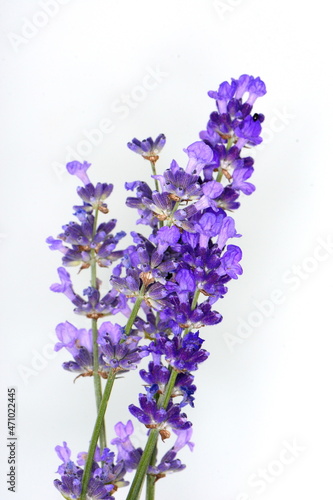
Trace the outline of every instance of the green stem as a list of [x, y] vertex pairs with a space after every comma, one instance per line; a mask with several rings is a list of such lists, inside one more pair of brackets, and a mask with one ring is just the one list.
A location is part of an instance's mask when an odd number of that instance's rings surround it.
[[[100, 406], [102, 398], [102, 387], [100, 375], [98, 374], [99, 368], [99, 354], [97, 340], [98, 332], [97, 323], [97, 319], [92, 319], [93, 346], [93, 367], [94, 377], [93, 375], [94, 383], [95, 397], [97, 412], [99, 411]], [[103, 450], [106, 446], [107, 441], [105, 423], [103, 420], [100, 435], [100, 448]]]
[[218, 172], [216, 179], [217, 182], [221, 182], [223, 175], [222, 169], [223, 168], [219, 167]]
[[[96, 383], [95, 385], [96, 403], [98, 394], [100, 397], [100, 403], [98, 407], [98, 413], [90, 444], [82, 481], [82, 487], [81, 500], [86, 500], [86, 495], [91, 472], [92, 464], [95, 451], [98, 439], [100, 436], [100, 442], [105, 441], [105, 444], [101, 445], [101, 449], [106, 448], [106, 437], [104, 419], [105, 412], [107, 407], [113, 385], [116, 375], [116, 371], [110, 370], [103, 394], [102, 391], [96, 390]], [[140, 294], [137, 298], [125, 328], [125, 333], [129, 335], [134, 322], [143, 299], [144, 299], [145, 286], [143, 284], [140, 290]], [[100, 377], [98, 374], [98, 352], [97, 337], [98, 333], [97, 324], [97, 320], [92, 320], [93, 324], [94, 350], [94, 382], [95, 380], [95, 372], [98, 376], [98, 381], [101, 387]], [[96, 267], [96, 262], [92, 261], [91, 268]], [[97, 371], [95, 368], [95, 361], [97, 358]], [[94, 275], [96, 281], [96, 269]], [[96, 286], [97, 281], [93, 282]], [[96, 348], [96, 357], [95, 354], [95, 346]]]
[[[157, 175], [156, 169], [155, 162], [150, 161], [151, 167], [153, 174], [153, 175]], [[156, 179], [154, 179], [155, 183], [155, 187], [156, 191], [159, 191], [159, 187], [158, 180]]]
[[104, 422], [104, 417], [113, 385], [114, 381], [116, 377], [116, 371], [110, 370], [109, 375], [106, 383], [105, 388], [95, 424], [92, 436], [90, 443], [86, 462], [82, 482], [82, 487], [81, 500], [86, 500], [86, 495], [91, 472], [92, 465], [96, 447], [97, 443], [101, 430], [101, 428]]
[[[158, 429], [152, 429], [151, 431], [142, 456], [126, 500], [138, 500], [146, 473], [154, 452], [156, 452], [156, 448], [158, 435]], [[171, 371], [168, 383], [163, 393], [158, 401], [158, 406], [160, 407], [166, 408], [170, 400], [174, 387], [178, 373], [175, 369], [171, 367]], [[147, 495], [153, 495], [151, 496], [146, 496], [146, 500], [154, 500], [154, 495], [155, 483], [150, 481], [149, 475], [147, 481]], [[193, 297], [191, 307], [192, 311], [196, 306], [199, 298], [200, 290], [197, 289]]]
[[[218, 171], [218, 173], [216, 179], [217, 182], [221, 182], [223, 175], [222, 169], [220, 164]], [[228, 141], [226, 148], [227, 152], [233, 145], [233, 139], [231, 138], [229, 138]]]
[[178, 208], [179, 207], [180, 201], [176, 201], [174, 206], [169, 216], [168, 217], [169, 221], [168, 219], [167, 225], [169, 226], [173, 225], [173, 222], [172, 217], [175, 212]]
[[175, 383], [178, 373], [173, 367], [172, 370], [170, 374], [169, 380], [165, 389], [158, 402], [158, 406], [161, 407], [166, 408], [168, 404], [171, 397], [172, 392], [174, 388]]
[[146, 445], [134, 478], [131, 485], [129, 492], [125, 500], [138, 500], [141, 492], [143, 481], [145, 477], [146, 473], [148, 467], [157, 442], [159, 433], [158, 429], [151, 429]]
[[[93, 373], [96, 408], [98, 413], [100, 406], [102, 398], [102, 387], [101, 378], [99, 374], [99, 353], [97, 341], [98, 335], [97, 319], [92, 319], [93, 348]], [[97, 288], [97, 273], [96, 254], [94, 248], [90, 252], [91, 285], [93, 288]], [[100, 448], [103, 449], [106, 447], [107, 438], [106, 437], [106, 430], [104, 420], [102, 423], [100, 435]], [[94, 220], [92, 234], [92, 239], [95, 236], [97, 228], [98, 213], [98, 209], [96, 207], [94, 215]]]
[[[155, 498], [155, 490], [156, 476], [147, 474], [146, 481], [146, 500], [154, 500]], [[157, 444], [156, 444], [151, 457], [149, 465], [153, 467], [156, 463], [157, 451]]]
[[200, 293], [200, 291], [201, 290], [197, 289], [196, 290], [193, 297], [191, 306], [191, 310], [194, 310], [197, 304]]
[[143, 284], [142, 286], [134, 304], [132, 311], [125, 327], [125, 333], [127, 336], [130, 332], [139, 310], [142, 302], [144, 298], [145, 287]]
[[146, 500], [154, 500], [155, 498], [155, 486], [156, 480], [155, 476], [151, 475], [147, 475], [146, 490]]
[[[148, 439], [141, 459], [126, 500], [138, 500], [146, 474], [149, 465], [153, 454], [155, 452], [159, 430], [157, 429], [152, 429]], [[167, 408], [175, 383], [178, 373], [173, 367], [172, 369], [169, 380], [164, 392], [158, 402], [159, 407]], [[154, 484], [150, 485], [150, 489], [154, 489]], [[151, 497], [152, 500], [155, 497]]]

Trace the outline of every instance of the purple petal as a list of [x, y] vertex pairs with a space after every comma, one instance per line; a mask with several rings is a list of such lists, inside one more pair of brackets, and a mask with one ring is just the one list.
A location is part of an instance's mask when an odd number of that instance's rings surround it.
[[214, 155], [212, 149], [206, 144], [202, 141], [197, 141], [189, 146], [185, 151], [189, 157], [189, 161], [186, 168], [186, 173], [197, 174], [199, 175], [204, 166], [208, 164], [212, 161]]
[[91, 165], [85, 161], [83, 162], [85, 163], [81, 163], [78, 161], [72, 161], [74, 162], [67, 163], [66, 167], [68, 172], [72, 175], [76, 175], [85, 185], [90, 184], [90, 181], [88, 176], [86, 172]]

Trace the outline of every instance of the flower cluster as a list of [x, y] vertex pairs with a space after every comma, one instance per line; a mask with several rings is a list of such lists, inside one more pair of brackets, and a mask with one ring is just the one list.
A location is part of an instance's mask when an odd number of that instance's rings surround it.
[[[96, 453], [91, 465], [86, 490], [82, 489], [82, 468], [70, 461], [70, 454], [66, 445], [56, 448], [64, 463], [59, 469], [62, 479], [55, 484], [65, 498], [110, 498], [123, 482], [124, 472], [138, 468], [135, 481], [142, 481], [145, 474], [154, 483], [168, 473], [179, 471], [185, 467], [176, 456], [186, 444], [191, 448], [192, 425], [183, 409], [194, 406], [194, 373], [210, 354], [202, 347], [204, 340], [198, 332], [202, 327], [219, 324], [223, 317], [215, 308], [215, 303], [229, 291], [227, 284], [242, 274], [241, 260], [243, 251], [234, 243], [241, 235], [237, 233], [234, 220], [229, 213], [239, 208], [239, 193], [250, 195], [256, 187], [247, 180], [252, 176], [254, 160], [243, 151], [261, 143], [261, 125], [265, 116], [251, 112], [256, 99], [266, 93], [265, 84], [258, 78], [243, 74], [239, 79], [221, 83], [217, 91], [208, 92], [216, 102], [216, 110], [210, 116], [206, 129], [200, 133], [200, 139], [184, 149], [188, 159], [183, 167], [174, 160], [166, 171], [157, 174], [156, 165], [166, 137], [161, 133], [154, 141], [151, 137], [142, 141], [135, 138], [128, 145], [129, 149], [150, 161], [155, 190], [142, 180], [127, 182], [125, 188], [133, 193], [125, 203], [139, 212], [138, 224], [147, 225], [148, 237], [134, 230], [131, 234], [134, 243], [120, 251], [115, 248], [125, 233], [112, 234], [116, 221], [97, 224], [97, 212], [109, 213], [105, 200], [112, 191], [112, 184], [92, 184], [87, 175], [88, 163], [71, 162], [67, 167], [69, 173], [78, 176], [85, 186], [77, 189], [83, 205], [73, 207], [78, 221], [65, 225], [58, 239], [48, 238], [49, 247], [63, 252], [63, 265], [91, 269], [91, 282], [81, 296], [74, 292], [70, 275], [64, 267], [58, 269], [60, 283], [52, 285], [51, 290], [65, 294], [75, 306], [74, 311], [92, 320], [92, 329], [78, 329], [69, 322], [59, 324], [56, 331], [59, 340], [55, 349], [66, 348], [74, 359], [63, 364], [64, 368], [82, 377], [92, 376], [107, 379], [104, 395], [96, 407], [106, 407], [112, 377], [136, 368], [143, 357], [149, 356], [148, 366], [138, 371], [145, 387], [137, 403], [129, 406], [130, 413], [148, 429], [148, 442], [145, 451], [135, 449], [128, 438], [133, 431], [132, 423], [116, 425], [117, 438], [111, 442], [118, 447], [117, 462], [107, 447], [101, 453], [92, 446], [88, 454]], [[109, 292], [101, 298], [100, 282], [96, 276], [96, 267], [112, 267]], [[157, 439], [159, 435], [163, 442], [171, 437], [171, 430], [177, 437], [173, 447], [157, 462]], [[125, 326], [107, 321], [97, 327], [97, 320], [121, 312], [126, 319]], [[135, 489], [129, 493], [128, 500], [137, 499]]]
[[78, 187], [77, 192], [84, 204], [74, 206], [74, 214], [79, 222], [70, 222], [62, 227], [63, 231], [56, 239], [51, 236], [46, 240], [51, 250], [58, 250], [63, 254], [62, 262], [65, 267], [80, 266], [80, 270], [92, 268], [92, 277], [91, 284], [83, 292], [84, 298], [74, 291], [70, 275], [64, 267], [57, 268], [60, 282], [51, 286], [51, 291], [63, 293], [75, 306], [74, 312], [95, 319], [122, 311], [125, 315], [129, 313], [125, 298], [114, 290], [110, 290], [105, 296], [101, 297], [99, 289], [101, 283], [96, 277], [96, 267], [109, 267], [123, 256], [123, 251], [115, 249], [118, 243], [127, 233], [120, 231], [113, 236], [112, 232], [116, 225], [116, 220], [114, 219], [98, 224], [98, 213], [107, 214], [109, 210], [104, 200], [112, 193], [113, 184], [99, 183], [94, 187], [86, 173], [91, 164], [74, 161], [67, 164], [67, 170], [71, 175], [75, 175], [84, 183], [84, 187]]
[[108, 209], [104, 200], [112, 193], [113, 185], [104, 183], [98, 183], [95, 187], [90, 181], [87, 174], [87, 169], [91, 166], [87, 162], [81, 163], [75, 161], [67, 164], [67, 169], [69, 173], [78, 177], [85, 185], [77, 189], [77, 193], [83, 201], [83, 205], [74, 206], [74, 214], [77, 218], [79, 222], [70, 222], [63, 227], [63, 232], [59, 234], [58, 239], [55, 239], [51, 236], [46, 240], [49, 245], [51, 250], [59, 250], [63, 255], [63, 266], [76, 266], [81, 265], [80, 269], [89, 268], [94, 261], [101, 267], [108, 267], [116, 260], [122, 256], [122, 251], [114, 251], [118, 243], [125, 235], [124, 231], [112, 236], [112, 232], [115, 227], [116, 223], [115, 219], [102, 223], [96, 227], [97, 216], [97, 212], [108, 213]]
[[[109, 322], [104, 322], [99, 327], [97, 340], [99, 348], [99, 355], [98, 362], [99, 368], [98, 372], [101, 377], [106, 379], [110, 371], [124, 372], [135, 369], [142, 358], [148, 355], [147, 349], [143, 346], [138, 345], [141, 338], [137, 336], [124, 334], [123, 329], [120, 325]], [[56, 328], [56, 333], [59, 341], [55, 346], [56, 352], [62, 348], [66, 348], [73, 357], [74, 361], [64, 362], [63, 367], [64, 369], [84, 377], [93, 375], [93, 341], [92, 330], [78, 329], [69, 322], [59, 324]]]
[[[240, 207], [238, 200], [240, 192], [251, 194], [255, 187], [247, 181], [253, 172], [253, 158], [242, 155], [243, 149], [259, 144], [263, 114], [250, 114], [255, 100], [266, 92], [264, 83], [258, 78], [243, 75], [237, 80], [222, 83], [217, 92], [208, 92], [216, 100], [217, 110], [211, 114], [206, 130], [200, 134], [201, 141], [196, 141], [184, 150], [188, 156], [187, 166], [181, 167], [175, 160], [164, 173], [152, 176], [159, 184], [159, 189], [154, 191], [145, 182], [137, 181], [125, 184], [127, 189], [136, 191], [136, 197], [127, 198], [127, 205], [137, 209], [140, 216], [138, 223], [150, 226], [152, 231], [148, 239], [137, 233], [132, 233], [136, 245], [125, 250], [122, 260], [111, 280], [113, 288], [132, 297], [143, 297], [145, 318], [139, 316], [134, 323], [139, 332], [151, 340], [149, 347], [153, 360], [149, 365], [149, 374], [143, 370], [139, 373], [146, 383], [146, 394], [139, 394], [139, 406], [130, 405], [129, 411], [149, 429], [158, 428], [165, 439], [167, 427], [176, 430], [188, 429], [191, 424], [181, 409], [188, 404], [193, 405], [195, 388], [192, 373], [209, 355], [202, 347], [203, 340], [199, 336], [198, 329], [204, 326], [218, 324], [222, 319], [221, 314], [213, 309], [215, 302], [226, 294], [228, 282], [243, 273], [240, 263], [242, 252], [238, 246], [229, 243], [230, 238], [238, 238], [234, 219], [226, 213]], [[172, 370], [176, 370], [177, 374], [170, 400], [166, 406], [160, 406]], [[140, 143], [136, 138], [128, 147], [145, 157], [147, 152], [133, 148]], [[178, 395], [182, 400], [176, 403]]]
[[[127, 486], [129, 483], [123, 479], [126, 473], [136, 469], [140, 460], [142, 453], [142, 448], [134, 448], [130, 438], [134, 429], [130, 420], [126, 425], [121, 422], [115, 425], [115, 430], [117, 437], [110, 442], [117, 447], [117, 456], [107, 448], [101, 450], [97, 447], [95, 451], [87, 492], [88, 496], [91, 500], [114, 500], [113, 494], [121, 487]], [[71, 451], [68, 447], [65, 441], [62, 446], [57, 446], [55, 449], [58, 456], [63, 462], [59, 467], [57, 472], [61, 475], [61, 480], [57, 479], [54, 482], [55, 486], [66, 499], [79, 500], [82, 492], [82, 484], [83, 468], [86, 462], [87, 456], [87, 452], [79, 452], [76, 465], [71, 459]]]

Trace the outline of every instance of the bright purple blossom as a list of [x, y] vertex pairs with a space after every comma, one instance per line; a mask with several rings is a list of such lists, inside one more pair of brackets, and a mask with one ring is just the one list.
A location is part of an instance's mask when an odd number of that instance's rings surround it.
[[99, 329], [99, 344], [103, 359], [107, 366], [114, 370], [121, 371], [126, 371], [136, 369], [141, 359], [149, 354], [145, 347], [137, 346], [141, 338], [130, 335], [125, 335], [120, 325], [109, 322], [104, 322]]
[[224, 189], [222, 185], [217, 181], [213, 180], [203, 184], [202, 189], [203, 195], [198, 202], [195, 203], [196, 210], [200, 211], [209, 207], [216, 211], [218, 210], [218, 206], [215, 200], [216, 198], [220, 197]]
[[166, 426], [170, 427], [173, 429], [188, 429], [192, 424], [187, 419], [187, 415], [181, 412], [181, 406], [173, 404], [171, 400], [166, 409], [158, 406], [158, 405], [153, 397], [153, 391], [146, 394], [140, 394], [139, 397], [140, 408], [132, 404], [129, 407], [129, 412], [148, 428], [157, 428], [161, 430], [166, 428]]
[[238, 237], [242, 236], [236, 232], [234, 219], [228, 216], [223, 219], [223, 220], [219, 236], [218, 237], [217, 244], [219, 249], [222, 249], [225, 245], [227, 241], [230, 238]]
[[164, 134], [160, 134], [154, 141], [151, 137], [141, 141], [135, 138], [127, 144], [128, 148], [134, 152], [148, 158], [158, 155], [165, 145], [166, 139]]
[[139, 373], [144, 382], [148, 385], [151, 386], [155, 384], [159, 385], [159, 389], [162, 393], [169, 379], [170, 375], [169, 370], [164, 366], [159, 364], [155, 364], [152, 360], [148, 366], [148, 371], [141, 369]]
[[109, 291], [104, 297], [101, 297], [98, 289], [90, 286], [83, 291], [83, 295], [87, 297], [87, 301], [74, 292], [72, 282], [69, 274], [63, 267], [58, 268], [58, 272], [61, 282], [60, 284], [56, 283], [51, 285], [50, 289], [55, 292], [64, 294], [75, 306], [74, 312], [78, 314], [97, 319], [104, 316], [117, 314], [119, 311], [128, 316], [128, 306], [125, 297], [114, 290]]
[[123, 461], [126, 467], [127, 471], [130, 471], [136, 469], [139, 463], [142, 453], [142, 448], [135, 448], [131, 441], [130, 436], [134, 433], [134, 428], [130, 419], [126, 424], [126, 425], [119, 421], [115, 426], [115, 430], [117, 437], [110, 442], [117, 447], [118, 452], [117, 461]]
[[246, 102], [246, 103], [251, 105], [252, 106], [258, 97], [261, 97], [266, 94], [266, 87], [264, 82], [258, 77], [256, 78], [251, 80], [249, 84], [248, 85], [247, 90], [249, 94], [249, 96]]
[[204, 167], [212, 161], [213, 157], [213, 151], [208, 145], [201, 141], [197, 141], [189, 146], [184, 151], [188, 154], [189, 160], [186, 169], [186, 174], [192, 174], [199, 175]]
[[85, 161], [82, 163], [78, 161], [72, 161], [72, 162], [66, 164], [67, 171], [72, 175], [76, 175], [83, 183], [85, 185], [89, 184], [90, 182], [89, 178], [86, 172], [91, 165]]
[[201, 344], [205, 341], [199, 337], [199, 332], [194, 333], [189, 331], [183, 338], [179, 334], [172, 339], [170, 339], [160, 336], [156, 344], [152, 346], [153, 349], [165, 356], [166, 361], [172, 366], [179, 371], [194, 371], [198, 369], [198, 364], [206, 360], [209, 355], [207, 351], [201, 348]]
[[163, 191], [173, 195], [173, 198], [178, 201], [198, 199], [201, 193], [200, 185], [198, 181], [199, 176], [186, 173], [183, 168], [180, 167], [175, 160], [173, 160], [169, 169], [166, 170], [163, 175], [152, 176], [159, 181]]
[[253, 146], [262, 143], [262, 138], [260, 137], [261, 129], [261, 125], [259, 120], [254, 120], [251, 116], [247, 116], [235, 129], [235, 133], [238, 138], [237, 144], [237, 148], [240, 149], [245, 145]]
[[89, 268], [94, 261], [101, 267], [108, 267], [116, 260], [123, 256], [123, 251], [115, 250], [118, 243], [126, 234], [122, 231], [113, 236], [111, 233], [116, 224], [116, 219], [111, 219], [110, 221], [101, 223], [95, 229], [95, 216], [85, 213], [85, 217], [81, 218], [80, 223], [72, 222], [63, 226], [63, 233], [60, 233], [57, 240], [50, 236], [46, 241], [50, 246], [50, 250], [59, 250], [63, 255], [62, 261], [64, 266], [74, 266], [81, 265], [81, 269]]
[[85, 187], [80, 187], [77, 189], [77, 193], [84, 202], [84, 206], [82, 208], [87, 212], [91, 212], [97, 209], [104, 213], [108, 213], [107, 205], [103, 201], [110, 196], [113, 190], [113, 185], [105, 183], [99, 183], [95, 186], [90, 183], [85, 185]]
[[[130, 444], [129, 437], [129, 421], [126, 427], [128, 435], [124, 439], [124, 432], [121, 441], [121, 446], [127, 448], [127, 454], [118, 454], [117, 460], [115, 460], [115, 455], [108, 447], [101, 450], [97, 447], [94, 456], [94, 460], [92, 465], [91, 476], [88, 485], [87, 498], [94, 500], [114, 500], [114, 497], [110, 495], [119, 488], [129, 484], [124, 478], [125, 474], [137, 467], [142, 453], [142, 449], [136, 449]], [[61, 480], [57, 479], [53, 482], [55, 486], [65, 498], [79, 500], [81, 494], [83, 470], [87, 456], [87, 452], [79, 452], [76, 464], [71, 459], [71, 452], [65, 441], [62, 446], [57, 446], [55, 449], [59, 457], [63, 463], [58, 467], [58, 472], [61, 476]], [[120, 441], [114, 440], [117, 447], [120, 447]], [[114, 428], [119, 432], [121, 423]]]
[[255, 186], [252, 184], [248, 182], [246, 182], [248, 178], [252, 175], [254, 169], [251, 167], [246, 167], [248, 168], [243, 168], [235, 169], [233, 173], [233, 181], [231, 185], [233, 189], [242, 191], [244, 194], [249, 195], [255, 190]]
[[237, 279], [243, 272], [242, 268], [239, 263], [242, 257], [242, 253], [240, 248], [234, 245], [228, 245], [226, 251], [223, 255], [221, 259], [221, 264], [218, 270], [219, 273], [223, 273], [229, 276], [230, 278]]

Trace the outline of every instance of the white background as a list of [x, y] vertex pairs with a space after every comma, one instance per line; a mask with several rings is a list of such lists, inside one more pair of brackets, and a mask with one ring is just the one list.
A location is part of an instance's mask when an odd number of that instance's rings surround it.
[[[76, 204], [76, 179], [64, 173], [64, 166], [76, 149], [91, 164], [91, 180], [113, 182], [116, 187], [110, 201], [111, 216], [118, 218], [118, 229], [133, 230], [136, 213], [125, 207], [124, 181], [149, 178], [148, 164], [128, 150], [125, 144], [135, 136], [141, 139], [164, 132], [168, 138], [160, 167], [166, 168], [173, 157], [184, 165], [186, 157], [182, 149], [196, 140], [215, 104], [206, 95], [223, 81], [247, 72], [266, 81], [268, 94], [257, 102], [255, 110], [266, 114], [264, 145], [254, 153], [256, 159], [254, 181], [258, 191], [244, 200], [235, 220], [242, 239], [244, 275], [230, 286], [230, 292], [220, 305], [224, 323], [202, 332], [211, 356], [197, 374], [196, 410], [187, 412], [194, 425], [195, 451], [180, 453], [188, 469], [157, 483], [157, 499], [263, 500], [332, 498], [332, 483], [332, 263], [332, 203], [331, 126], [332, 118], [331, 19], [328, 2], [241, 0], [116, 1], [99, 0], [25, 1], [1, 0], [1, 44], [1, 331], [0, 498], [51, 500], [61, 497], [52, 484], [59, 461], [53, 447], [66, 439], [74, 454], [87, 448], [95, 414], [91, 380], [79, 379], [74, 386], [72, 375], [61, 369], [61, 363], [70, 358], [65, 352], [51, 353], [55, 324], [67, 320], [80, 324], [65, 297], [50, 293], [49, 285], [56, 281], [61, 254], [51, 253], [43, 241], [49, 235], [57, 236], [61, 226], [72, 219], [72, 205]], [[17, 494], [7, 492], [6, 395], [8, 386], [16, 386], [18, 401]], [[107, 417], [110, 438], [114, 423], [128, 418], [127, 407], [142, 389], [139, 381], [132, 375], [119, 382]], [[113, 127], [92, 144], [86, 137], [107, 118]], [[117, 499], [125, 499], [125, 491], [118, 491]], [[145, 442], [142, 430], [136, 443]], [[272, 303], [272, 296], [279, 296], [279, 303]]]

